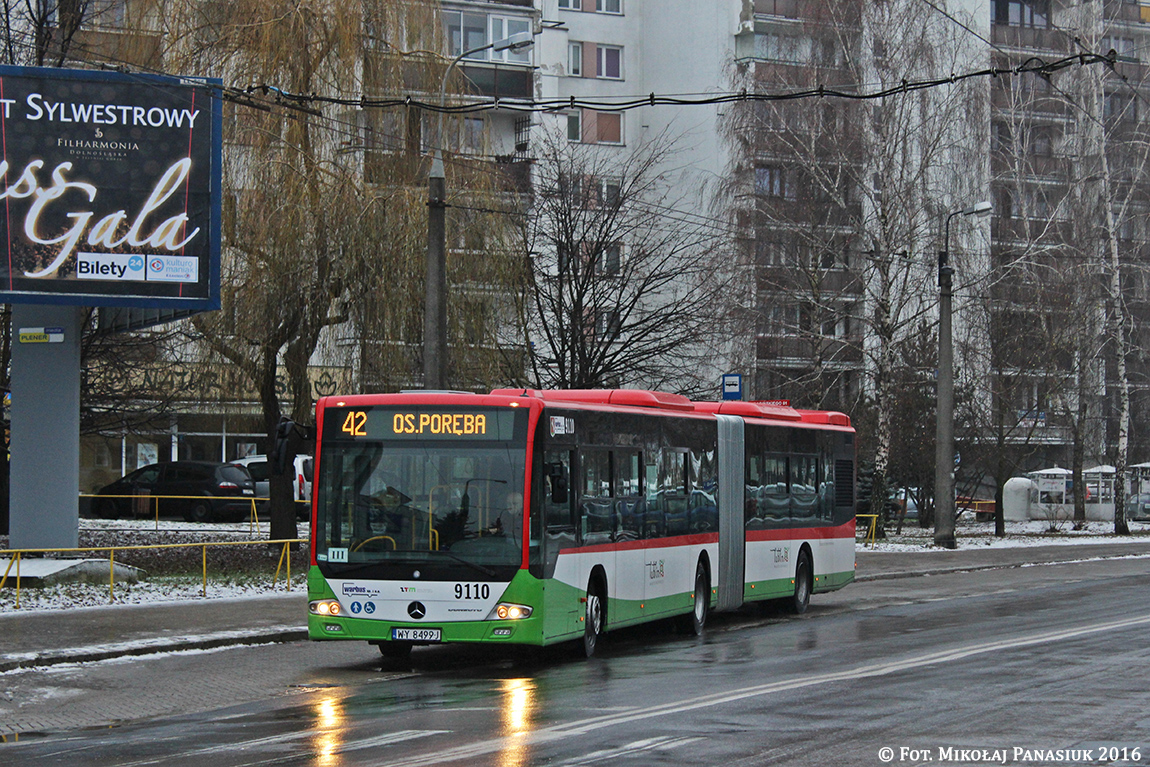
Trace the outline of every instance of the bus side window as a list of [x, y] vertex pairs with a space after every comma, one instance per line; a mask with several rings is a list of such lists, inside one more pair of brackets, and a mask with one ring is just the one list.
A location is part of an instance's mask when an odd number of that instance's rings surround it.
[[615, 529], [610, 462], [611, 453], [606, 450], [590, 449], [581, 451], [579, 465], [582, 476], [579, 492], [580, 536], [583, 545], [611, 542]]
[[615, 504], [617, 523], [616, 540], [634, 540], [640, 538], [645, 511], [646, 503], [642, 495], [641, 479], [642, 463], [641, 453], [619, 450], [614, 453]]
[[571, 534], [572, 540], [575, 529], [571, 511], [570, 474], [570, 453], [566, 451], [548, 452], [544, 455], [544, 491], [543, 496], [544, 514], [544, 528], [547, 533], [561, 532]]

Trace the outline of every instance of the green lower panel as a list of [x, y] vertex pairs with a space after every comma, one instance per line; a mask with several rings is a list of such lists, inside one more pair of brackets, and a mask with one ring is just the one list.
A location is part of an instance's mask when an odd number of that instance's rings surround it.
[[836, 573], [830, 573], [820, 577], [818, 582], [814, 590], [817, 593], [836, 590], [854, 581], [855, 574], [853, 570]]
[[794, 593], [794, 584], [791, 578], [780, 578], [746, 583], [744, 587], [744, 601], [748, 602], [787, 597]]
[[[536, 611], [530, 618], [512, 621], [456, 621], [430, 624], [425, 622], [394, 622], [346, 616], [330, 617], [308, 614], [308, 638], [315, 640], [391, 641], [392, 628], [428, 629], [433, 628], [441, 629], [441, 642], [486, 642], [540, 645], [544, 643], [543, 625], [548, 611], [542, 608], [544, 589], [543, 584], [526, 571], [519, 571], [503, 592], [502, 600], [536, 607]], [[334, 599], [334, 595], [318, 567], [312, 567], [308, 575], [309, 600]]]
[[[747, 583], [744, 588], [744, 601], [748, 602], [789, 597], [794, 593], [794, 582], [792, 578], [781, 578]], [[854, 571], [847, 571], [838, 573], [830, 573], [818, 576], [813, 589], [813, 593], [822, 593], [836, 590], [853, 581], [854, 577]]]
[[693, 607], [693, 593], [681, 593], [640, 601], [612, 599], [608, 605], [608, 628], [626, 626], [690, 612]]

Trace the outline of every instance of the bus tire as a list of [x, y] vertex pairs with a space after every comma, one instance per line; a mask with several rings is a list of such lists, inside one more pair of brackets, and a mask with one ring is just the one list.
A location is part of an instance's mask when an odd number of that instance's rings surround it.
[[593, 576], [587, 590], [585, 604], [585, 622], [584, 633], [580, 645], [582, 656], [590, 659], [595, 653], [603, 633], [604, 621], [604, 603], [605, 595], [600, 585]]
[[694, 586], [692, 611], [682, 618], [681, 626], [684, 632], [698, 636], [703, 636], [710, 608], [710, 582], [706, 567], [701, 558], [697, 565]]
[[794, 593], [787, 601], [788, 612], [798, 615], [805, 613], [808, 607], [813, 587], [813, 569], [810, 556], [805, 548], [800, 550], [796, 568]]

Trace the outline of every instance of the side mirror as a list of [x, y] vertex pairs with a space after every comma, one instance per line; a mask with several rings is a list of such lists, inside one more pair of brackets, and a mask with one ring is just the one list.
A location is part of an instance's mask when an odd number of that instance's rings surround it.
[[569, 482], [566, 469], [563, 464], [557, 463], [545, 465], [545, 476], [549, 479], [551, 489], [550, 496], [552, 503], [560, 504], [568, 502], [569, 492]]

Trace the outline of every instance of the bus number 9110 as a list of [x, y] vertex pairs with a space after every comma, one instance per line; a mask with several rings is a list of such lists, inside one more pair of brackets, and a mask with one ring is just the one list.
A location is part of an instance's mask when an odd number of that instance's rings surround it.
[[473, 583], [462, 584], [458, 583], [454, 586], [456, 599], [488, 599], [490, 595], [490, 588], [489, 584]]

